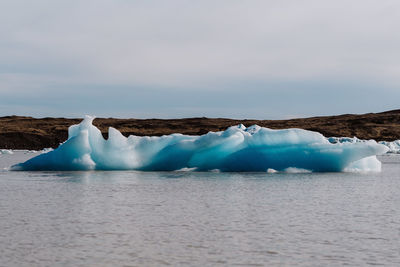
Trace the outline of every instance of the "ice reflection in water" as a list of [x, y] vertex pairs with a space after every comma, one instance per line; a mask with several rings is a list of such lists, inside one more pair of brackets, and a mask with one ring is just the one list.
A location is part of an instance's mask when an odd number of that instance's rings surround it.
[[377, 264], [400, 265], [400, 258], [398, 242], [400, 216], [399, 212], [400, 198], [398, 191], [400, 187], [400, 156], [381, 157], [384, 163], [382, 174], [328, 173], [271, 174], [259, 173], [216, 173], [115, 171], [109, 172], [0, 172], [0, 265], [65, 265], [76, 266], [99, 265], [246, 265], [340, 265], [344, 264], [355, 265]]

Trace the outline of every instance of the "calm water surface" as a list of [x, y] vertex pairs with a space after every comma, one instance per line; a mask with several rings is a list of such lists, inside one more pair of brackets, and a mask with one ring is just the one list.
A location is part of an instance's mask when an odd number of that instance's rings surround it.
[[[400, 156], [383, 156], [383, 172], [376, 174], [329, 173], [269, 174], [259, 173], [136, 172], [132, 171], [92, 172], [18, 172], [0, 171], [0, 266], [157, 266], [162, 265], [189, 266], [257, 266], [290, 265], [318, 266], [355, 265], [377, 265], [400, 266]], [[12, 155], [0, 155], [0, 169], [30, 157], [33, 154], [16, 153]]]

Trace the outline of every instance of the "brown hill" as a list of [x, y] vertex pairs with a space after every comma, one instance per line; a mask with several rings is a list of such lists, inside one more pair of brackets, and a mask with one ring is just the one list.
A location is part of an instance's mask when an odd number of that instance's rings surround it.
[[[388, 112], [361, 114], [363, 115], [348, 114], [336, 116], [326, 116], [285, 120], [240, 120], [220, 118], [197, 118], [175, 119], [128, 119], [98, 118], [94, 120], [94, 125], [98, 127], [106, 139], [108, 127], [114, 127], [126, 136], [131, 135], [146, 136], [157, 136], [174, 133], [197, 135], [204, 134], [210, 131], [218, 131], [223, 130], [230, 126], [242, 123], [246, 126], [255, 124], [273, 129], [292, 128], [299, 128], [316, 131], [328, 136], [346, 136], [351, 137], [356, 136], [361, 139], [385, 140], [390, 141], [400, 139], [400, 110], [393, 110]], [[15, 149], [42, 149], [46, 147], [56, 147], [67, 138], [67, 130], [70, 125], [79, 123], [82, 119], [50, 118], [38, 118], [15, 116], [0, 117], [0, 148]]]

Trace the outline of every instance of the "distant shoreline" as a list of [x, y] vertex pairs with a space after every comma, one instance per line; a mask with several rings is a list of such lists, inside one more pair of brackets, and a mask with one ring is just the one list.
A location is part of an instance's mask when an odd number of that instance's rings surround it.
[[[374, 139], [378, 141], [391, 141], [400, 139], [400, 109], [378, 113], [371, 113], [358, 115], [354, 114], [347, 114], [335, 116], [327, 116], [282, 120], [242, 120], [219, 118], [196, 118], [174, 119], [125, 119], [99, 118], [95, 119], [93, 124], [101, 130], [106, 139], [109, 126], [117, 129], [125, 136], [133, 135], [144, 136], [158, 136], [176, 133], [192, 135], [200, 135], [212, 131], [221, 131], [233, 125], [243, 124], [247, 126], [255, 124], [273, 129], [294, 128], [300, 128], [319, 132], [328, 137], [334, 136], [339, 137], [344, 136], [351, 137], [355, 136], [361, 139]], [[23, 149], [38, 150], [50, 147], [54, 148], [67, 139], [69, 126], [79, 123], [82, 119], [57, 118], [37, 118], [18, 116], [0, 117], [0, 149]]]

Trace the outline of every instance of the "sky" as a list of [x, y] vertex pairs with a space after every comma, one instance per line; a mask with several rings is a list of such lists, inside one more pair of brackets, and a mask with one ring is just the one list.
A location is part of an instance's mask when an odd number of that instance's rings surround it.
[[322, 115], [377, 112], [400, 108], [400, 1], [396, 0], [247, 0], [204, 0], [200, 1], [180, 0], [92, 0], [1, 0], [0, 5], [0, 116], [13, 115], [79, 117], [89, 114], [102, 117], [169, 118], [198, 117], [220, 117], [266, 119], [281, 119]]

